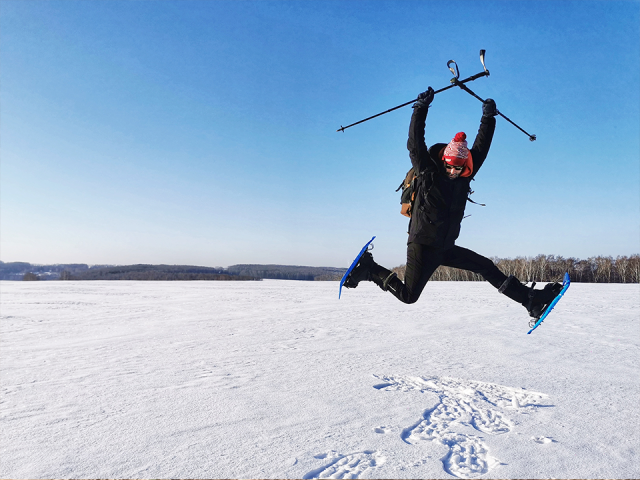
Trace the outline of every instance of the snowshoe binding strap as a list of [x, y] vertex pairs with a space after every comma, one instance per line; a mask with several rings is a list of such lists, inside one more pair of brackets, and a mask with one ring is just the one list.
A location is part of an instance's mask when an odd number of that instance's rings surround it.
[[518, 281], [516, 277], [514, 275], [510, 275], [502, 284], [498, 289], [499, 293], [504, 293], [512, 282], [517, 281]]
[[396, 273], [395, 272], [391, 272], [383, 281], [382, 286], [382, 290], [384, 291], [388, 291], [389, 287], [389, 284], [393, 279], [397, 277]]

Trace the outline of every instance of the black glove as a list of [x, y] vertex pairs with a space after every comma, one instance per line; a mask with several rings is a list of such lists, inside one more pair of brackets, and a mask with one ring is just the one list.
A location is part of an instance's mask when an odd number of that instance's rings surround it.
[[487, 98], [483, 103], [482, 110], [483, 108], [483, 117], [495, 117], [499, 113], [496, 107], [495, 101], [493, 99]]
[[413, 108], [428, 108], [433, 100], [434, 96], [434, 91], [432, 87], [428, 87], [428, 89], [424, 92], [419, 94], [416, 102], [414, 103]]

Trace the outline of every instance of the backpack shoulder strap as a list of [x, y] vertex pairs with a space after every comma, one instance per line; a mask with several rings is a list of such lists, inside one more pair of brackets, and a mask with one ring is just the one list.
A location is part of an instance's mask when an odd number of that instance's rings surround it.
[[470, 202], [477, 205], [485, 207], [487, 205], [485, 204], [484, 204], [476, 202], [469, 197], [473, 194], [474, 194], [474, 192], [471, 188], [469, 185], [469, 187], [467, 199]]

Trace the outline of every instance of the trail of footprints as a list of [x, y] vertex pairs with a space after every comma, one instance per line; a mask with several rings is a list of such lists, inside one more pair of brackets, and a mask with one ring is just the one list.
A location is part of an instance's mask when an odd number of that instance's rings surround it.
[[[471, 478], [485, 474], [501, 462], [490, 454], [488, 447], [479, 435], [460, 433], [464, 426], [469, 426], [484, 434], [495, 435], [509, 433], [514, 424], [500, 409], [505, 409], [518, 413], [533, 412], [548, 395], [495, 384], [441, 377], [375, 376], [379, 382], [373, 387], [382, 391], [406, 391], [415, 390], [434, 393], [439, 397], [439, 402], [431, 409], [426, 411], [416, 423], [402, 431], [401, 439], [410, 445], [418, 445], [423, 442], [438, 442], [448, 447], [450, 451], [441, 459], [444, 471], [456, 477]], [[366, 451], [343, 455], [333, 452], [317, 455], [317, 459], [330, 459], [324, 466], [307, 473], [303, 478], [359, 478], [366, 470], [379, 467], [387, 460], [380, 452]], [[548, 437], [532, 437], [533, 441], [540, 444], [555, 442]], [[387, 433], [392, 427], [380, 426], [372, 430], [377, 433]]]

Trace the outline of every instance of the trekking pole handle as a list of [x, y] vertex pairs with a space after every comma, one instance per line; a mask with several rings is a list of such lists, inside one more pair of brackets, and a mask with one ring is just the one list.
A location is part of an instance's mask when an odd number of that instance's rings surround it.
[[[452, 84], [448, 86], [435, 91], [434, 90], [434, 95], [454, 87], [477, 79], [485, 76], [489, 76], [489, 70], [484, 71], [460, 81], [456, 79], [452, 79]], [[385, 111], [356, 122], [344, 127], [342, 125], [336, 132], [344, 131], [346, 129], [385, 114], [403, 107], [408, 105], [417, 101], [419, 99], [415, 99], [407, 102], [397, 106]]]

